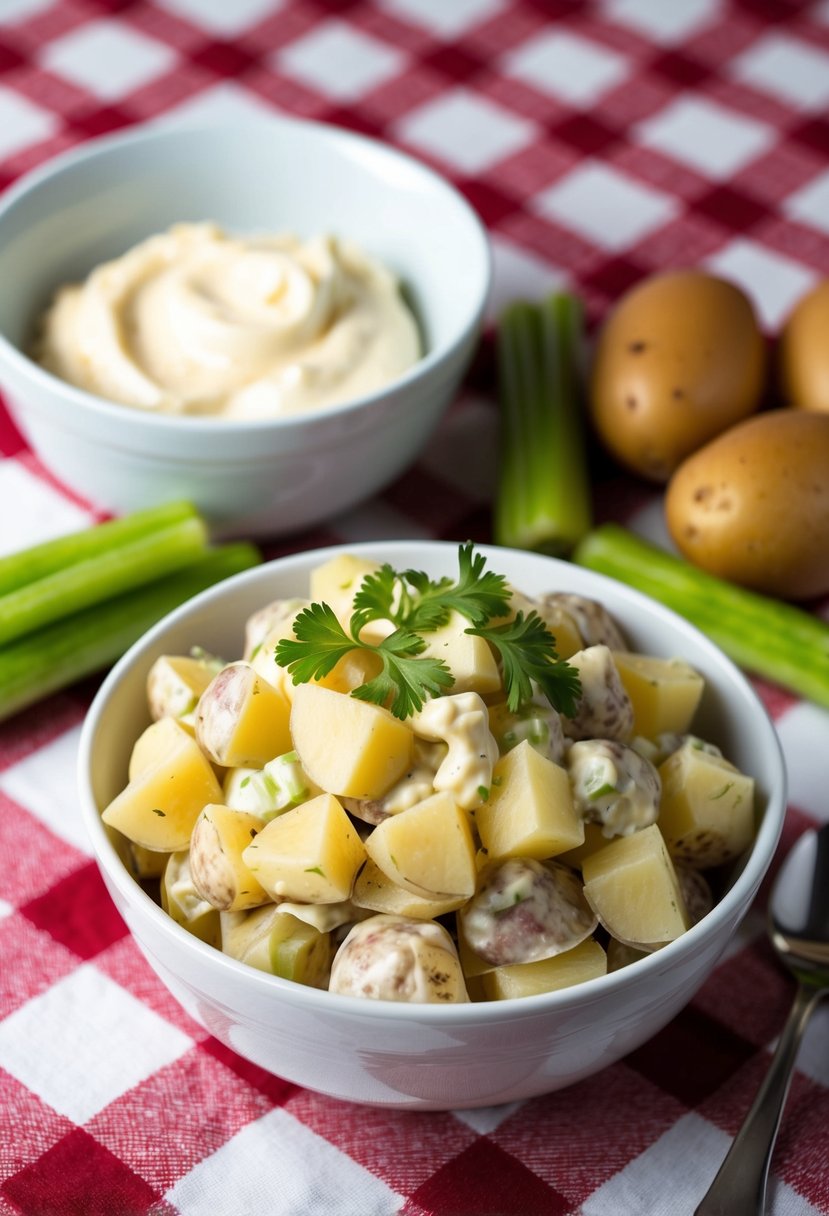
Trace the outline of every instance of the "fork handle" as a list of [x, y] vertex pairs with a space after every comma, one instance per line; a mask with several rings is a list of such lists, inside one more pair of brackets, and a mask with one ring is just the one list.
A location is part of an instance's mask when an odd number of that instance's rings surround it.
[[823, 993], [821, 989], [800, 982], [789, 1014], [767, 1073], [752, 1105], [711, 1186], [695, 1211], [694, 1216], [733, 1216], [737, 1212], [749, 1216], [763, 1216], [769, 1166], [800, 1042], [810, 1016]]

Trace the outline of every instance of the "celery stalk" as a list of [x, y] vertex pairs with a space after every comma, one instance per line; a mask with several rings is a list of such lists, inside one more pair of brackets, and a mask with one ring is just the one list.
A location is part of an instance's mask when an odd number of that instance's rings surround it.
[[591, 505], [581, 408], [581, 375], [583, 320], [580, 302], [569, 294], [556, 294], [539, 304], [516, 301], [503, 312], [498, 326], [497, 347], [501, 417], [501, 464], [494, 511], [494, 536], [497, 544], [540, 551], [554, 555], [566, 555], [591, 526]]
[[627, 583], [676, 611], [698, 627], [741, 667], [767, 678], [820, 705], [829, 707], [829, 622], [787, 603], [769, 598], [722, 580], [655, 546], [616, 524], [605, 524], [588, 534], [574, 551], [574, 562]]
[[257, 564], [261, 557], [253, 545], [239, 542], [218, 547], [179, 571], [78, 612], [0, 648], [0, 721], [45, 696], [110, 665], [158, 619], [198, 592], [231, 575]]
[[137, 511], [121, 518], [92, 526], [4, 556], [0, 557], [0, 596], [53, 574], [77, 562], [87, 560], [117, 549], [123, 544], [134, 541], [158, 530], [184, 521], [198, 518], [195, 507], [188, 502], [174, 502]]
[[[179, 510], [160, 514], [137, 522], [133, 516], [116, 522], [133, 526], [120, 529], [115, 523], [95, 526], [75, 536], [36, 547], [32, 568], [44, 568], [62, 555], [70, 562], [0, 596], [0, 646], [82, 609], [154, 580], [188, 564], [204, 554], [208, 540], [206, 525], [193, 509]], [[17, 576], [25, 568], [27, 553], [23, 551], [7, 560]]]

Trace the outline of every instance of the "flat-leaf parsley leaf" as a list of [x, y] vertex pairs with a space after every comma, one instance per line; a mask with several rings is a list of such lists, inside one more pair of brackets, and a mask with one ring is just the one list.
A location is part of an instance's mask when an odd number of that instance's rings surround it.
[[[458, 547], [458, 578], [443, 577], [436, 580], [417, 570], [395, 571], [388, 563], [364, 577], [356, 593], [348, 628], [344, 627], [327, 603], [314, 603], [300, 612], [294, 622], [294, 638], [279, 640], [275, 652], [276, 663], [287, 668], [295, 684], [326, 677], [344, 656], [356, 650], [370, 652], [380, 660], [380, 673], [351, 691], [353, 697], [388, 707], [394, 715], [402, 719], [421, 709], [426, 699], [447, 692], [455, 682], [452, 672], [443, 660], [423, 653], [428, 643], [423, 636], [444, 626], [454, 611], [471, 622], [466, 632], [484, 637], [499, 653], [509, 709], [514, 710], [533, 696], [536, 684], [557, 710], [572, 715], [580, 690], [578, 672], [556, 654], [554, 637], [536, 612], [518, 612], [513, 618], [497, 625], [490, 622], [509, 616], [511, 592], [504, 576], [486, 569], [486, 559], [469, 543]], [[389, 634], [377, 643], [364, 640], [361, 633], [368, 623], [381, 620], [393, 626]]]

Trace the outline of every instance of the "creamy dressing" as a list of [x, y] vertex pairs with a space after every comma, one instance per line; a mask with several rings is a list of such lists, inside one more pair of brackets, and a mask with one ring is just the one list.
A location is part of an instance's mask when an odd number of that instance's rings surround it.
[[140, 243], [121, 257], [95, 268], [83, 283], [61, 287], [44, 318], [36, 354], [43, 366], [64, 380], [107, 399], [151, 412], [258, 419], [301, 413], [345, 402], [373, 392], [402, 375], [421, 357], [418, 329], [391, 272], [351, 243], [324, 235], [304, 242], [289, 234], [235, 238], [211, 223], [177, 225]]

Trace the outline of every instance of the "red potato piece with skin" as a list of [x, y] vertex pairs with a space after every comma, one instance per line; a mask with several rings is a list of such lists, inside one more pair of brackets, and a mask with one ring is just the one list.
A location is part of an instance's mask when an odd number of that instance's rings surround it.
[[684, 557], [710, 573], [765, 594], [793, 600], [809, 599], [829, 592], [829, 414], [778, 409], [757, 415], [724, 433], [684, 462], [671, 480], [664, 500], [668, 531]]
[[481, 958], [495, 966], [529, 963], [554, 956], [574, 947], [591, 935], [598, 923], [584, 896], [581, 881], [569, 867], [551, 861], [545, 864], [530, 858], [512, 858], [482, 870], [476, 895], [459, 911], [459, 920], [466, 943]]

